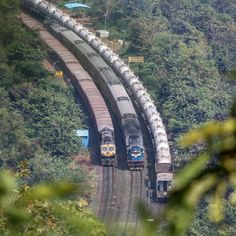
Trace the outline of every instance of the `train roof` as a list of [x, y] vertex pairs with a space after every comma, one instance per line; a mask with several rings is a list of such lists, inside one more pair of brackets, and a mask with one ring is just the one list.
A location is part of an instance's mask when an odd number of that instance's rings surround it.
[[132, 103], [127, 93], [122, 85], [114, 85], [110, 87], [111, 93], [113, 94], [114, 98], [116, 98], [119, 109], [122, 117], [126, 114], [134, 114], [136, 117], [136, 113], [135, 111]]

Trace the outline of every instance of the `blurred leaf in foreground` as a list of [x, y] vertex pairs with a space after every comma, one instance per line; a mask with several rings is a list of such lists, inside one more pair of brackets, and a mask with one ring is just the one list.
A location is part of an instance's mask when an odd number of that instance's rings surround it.
[[16, 178], [8, 172], [4, 172], [0, 174], [0, 235], [46, 235], [80, 235], [89, 236], [106, 235], [105, 227], [96, 218], [91, 212], [85, 209], [81, 210], [80, 201], [67, 200], [70, 193], [81, 192], [81, 187], [69, 182], [64, 182], [49, 184], [41, 184], [37, 186], [31, 187], [28, 186], [21, 189], [17, 186]]

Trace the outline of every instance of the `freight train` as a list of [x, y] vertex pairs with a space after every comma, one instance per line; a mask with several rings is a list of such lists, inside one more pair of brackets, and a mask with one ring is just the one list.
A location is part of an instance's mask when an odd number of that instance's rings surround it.
[[81, 24], [77, 23], [74, 19], [72, 19], [54, 6], [43, 0], [21, 0], [22, 4], [28, 8], [34, 8], [37, 12], [56, 20], [68, 28], [72, 30], [88, 43], [93, 49], [97, 51], [102, 58], [108, 63], [117, 75], [121, 78], [123, 83], [127, 86], [135, 97], [137, 103], [142, 112], [153, 141], [156, 159], [156, 177], [157, 175], [156, 186], [157, 198], [162, 199], [166, 197], [173, 180], [173, 172], [172, 163], [167, 135], [161, 118], [151, 98], [144, 88], [141, 82], [121, 59], [99, 39]]
[[136, 112], [133, 105], [131, 100], [119, 79], [114, 73], [111, 69], [97, 53], [88, 44], [72, 31], [54, 22], [50, 21], [46, 21], [45, 24], [49, 31], [63, 43], [68, 48], [69, 48], [78, 59], [83, 66], [90, 74], [101, 91], [103, 95], [112, 105], [113, 110], [118, 118], [119, 125], [122, 127], [122, 131], [125, 143], [126, 150], [127, 156], [127, 165], [130, 170], [139, 170], [143, 169], [144, 165], [144, 151], [142, 134]]
[[79, 63], [77, 59], [73, 56], [71, 52], [67, 49], [56, 39], [49, 33], [45, 29], [42, 25], [29, 16], [22, 14], [23, 22], [30, 28], [35, 28], [36, 26], [39, 31], [40, 36], [50, 48], [50, 55], [52, 59], [58, 63], [69, 76], [70, 80], [86, 106], [87, 107], [93, 122], [93, 123], [97, 130], [100, 138], [100, 161], [103, 166], [109, 166], [114, 165], [116, 154], [116, 148], [114, 140], [114, 130], [110, 114], [102, 96], [94, 83], [92, 79]]

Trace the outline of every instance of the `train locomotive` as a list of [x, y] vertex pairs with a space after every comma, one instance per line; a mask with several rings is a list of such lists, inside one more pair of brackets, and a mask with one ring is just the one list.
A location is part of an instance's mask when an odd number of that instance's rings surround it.
[[[88, 43], [95, 50], [99, 53], [99, 54], [122, 80], [133, 94], [143, 114], [153, 141], [153, 145], [155, 150], [156, 162], [156, 174], [157, 178], [156, 183], [157, 198], [162, 199], [168, 195], [169, 187], [173, 181], [173, 172], [172, 163], [167, 135], [161, 118], [152, 100], [146, 91], [138, 77], [134, 75], [134, 74], [122, 60], [98, 38], [87, 30], [83, 25], [76, 22], [54, 6], [42, 0], [22, 0], [23, 3], [31, 6], [29, 7], [37, 8], [37, 11], [59, 21], [61, 23], [72, 30]], [[169, 167], [164, 169], [164, 165]]]
[[124, 114], [122, 121], [124, 129], [126, 140], [125, 139], [127, 151], [127, 163], [130, 170], [138, 170], [143, 168], [144, 153], [144, 149], [142, 145], [139, 145], [144, 142], [140, 139], [142, 139], [142, 135], [140, 131], [140, 129], [137, 118], [132, 114]]
[[106, 127], [100, 132], [101, 142], [100, 148], [101, 164], [104, 166], [113, 166], [115, 162], [116, 151], [116, 147], [114, 141], [114, 130]]

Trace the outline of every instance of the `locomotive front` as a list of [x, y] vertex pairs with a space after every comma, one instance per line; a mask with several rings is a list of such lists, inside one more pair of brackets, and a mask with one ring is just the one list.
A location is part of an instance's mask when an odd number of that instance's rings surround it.
[[110, 166], [114, 165], [115, 161], [116, 151], [116, 147], [114, 143], [114, 134], [113, 130], [106, 128], [102, 130], [101, 139], [100, 153], [101, 157], [101, 164], [104, 166]]
[[126, 137], [127, 160], [128, 168], [131, 170], [142, 170], [144, 167], [144, 151], [142, 135], [141, 131], [137, 117], [133, 114], [128, 115], [126, 114], [123, 118], [125, 135]]

